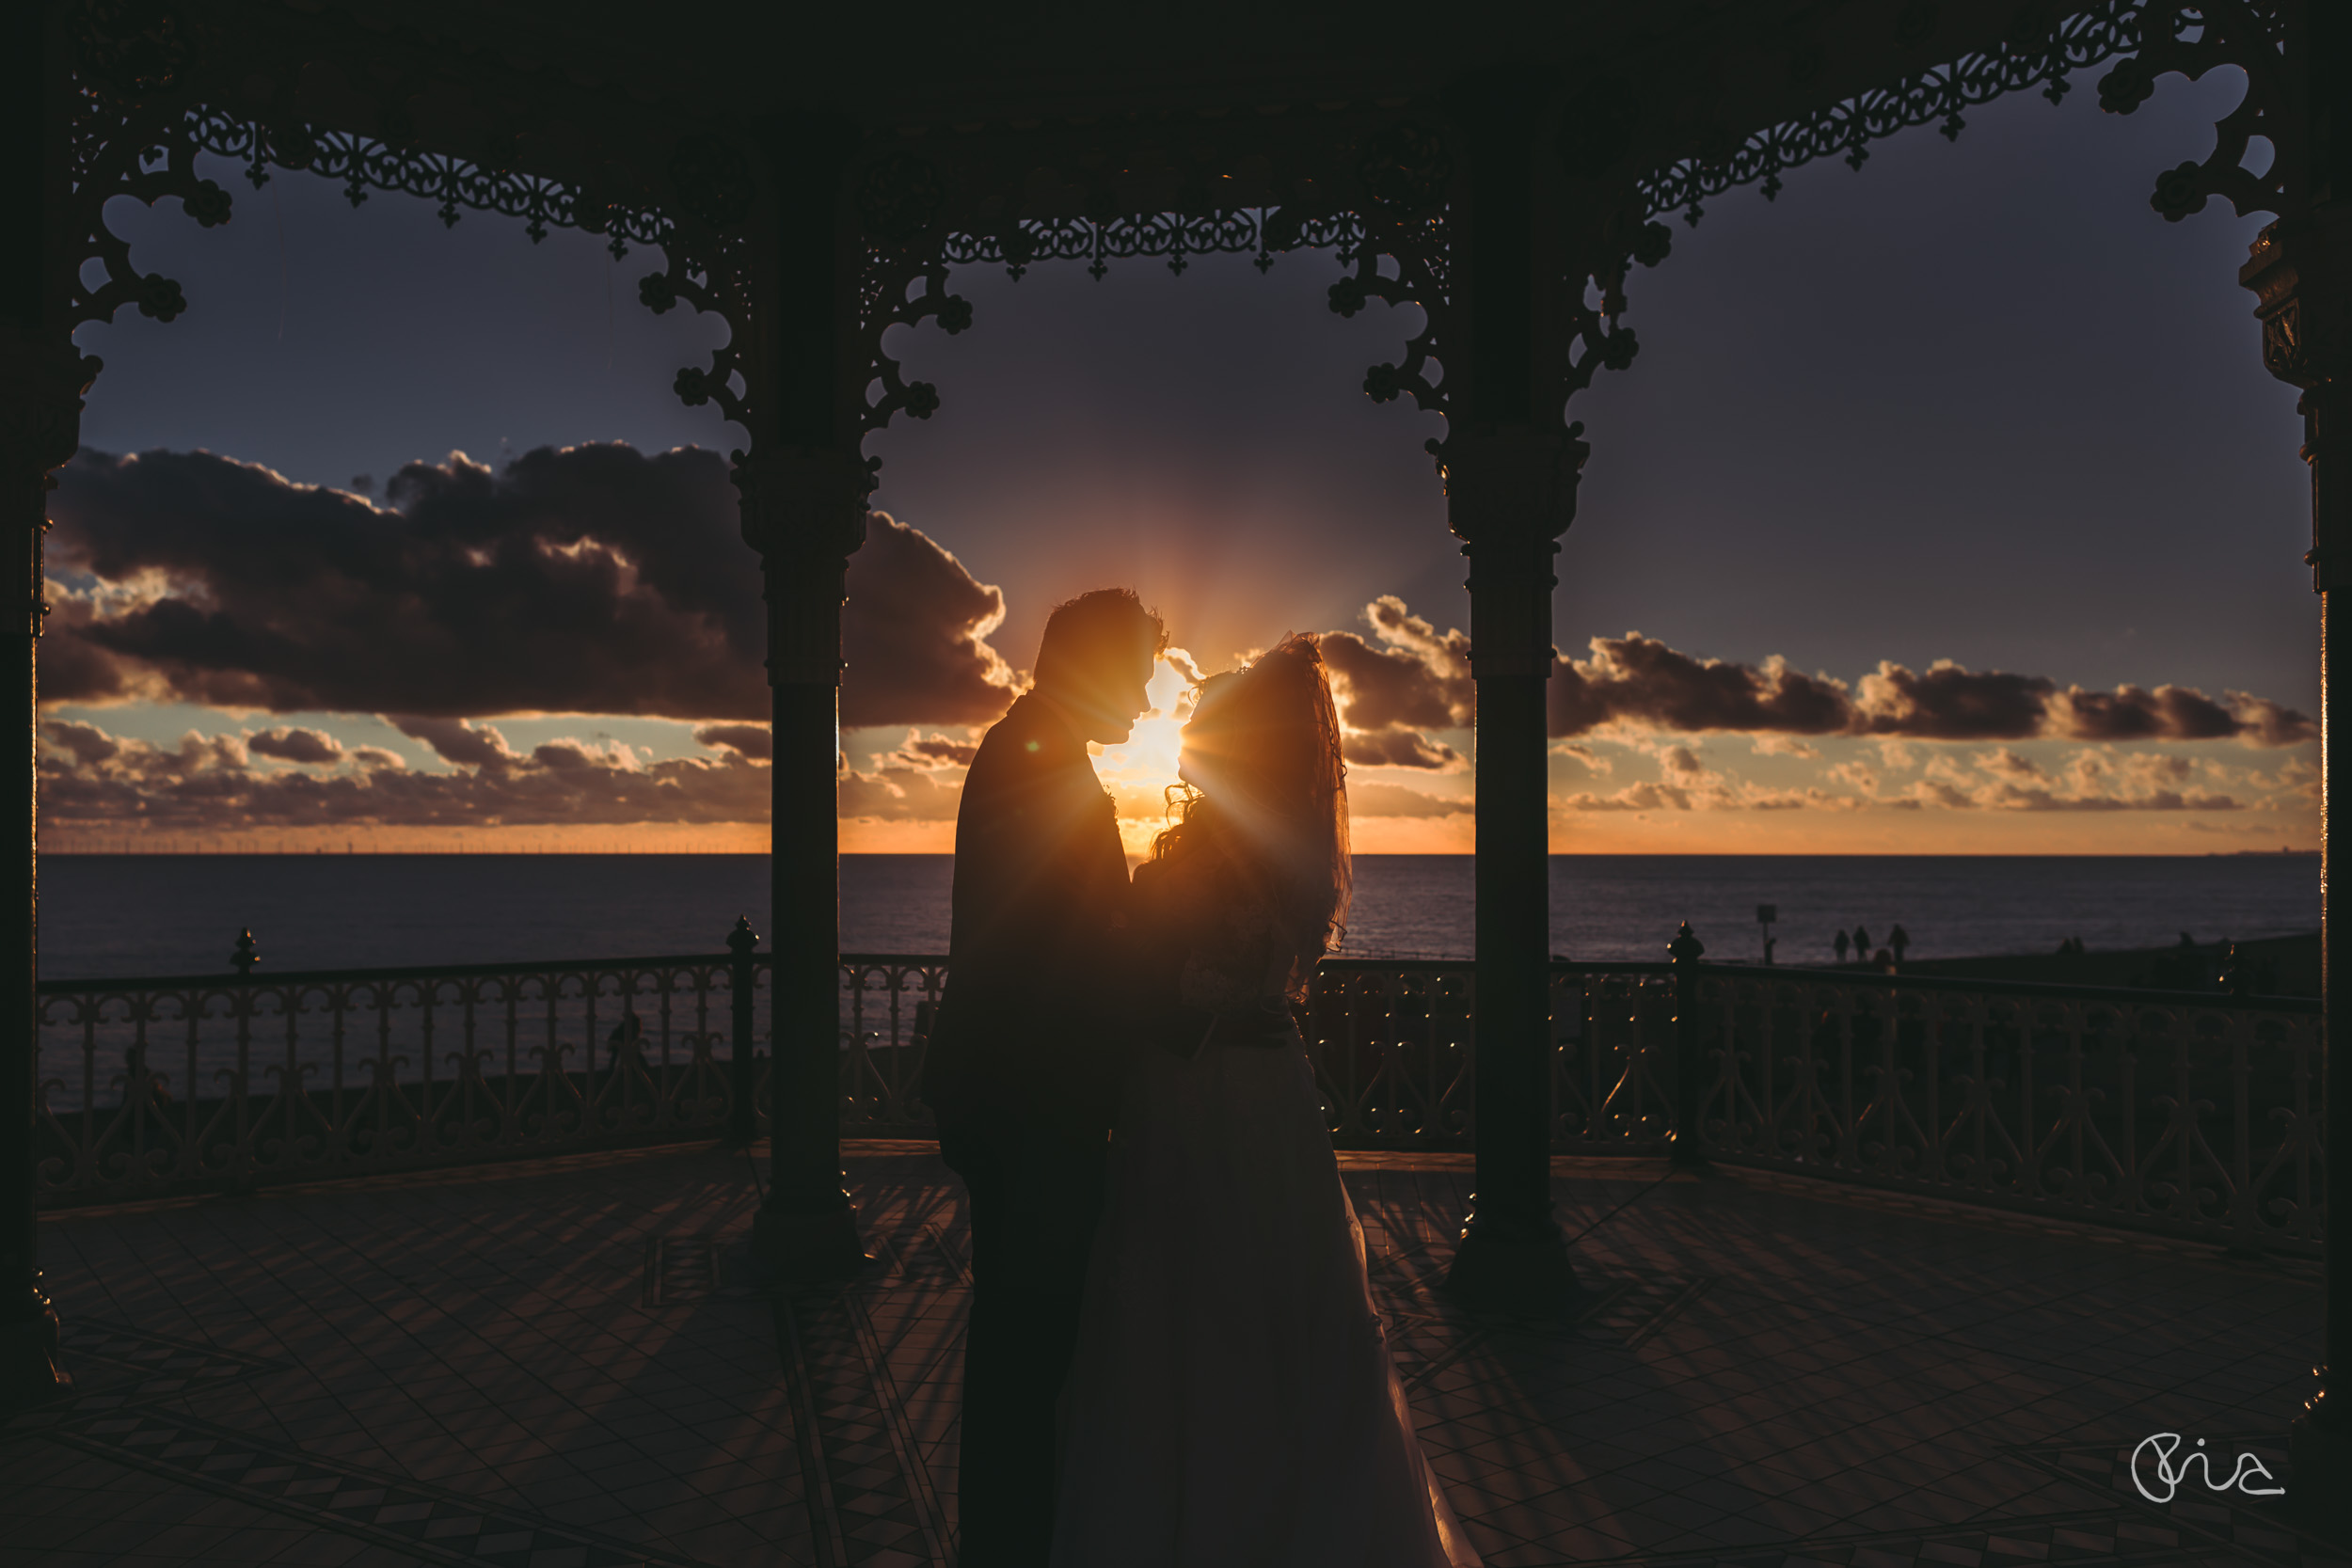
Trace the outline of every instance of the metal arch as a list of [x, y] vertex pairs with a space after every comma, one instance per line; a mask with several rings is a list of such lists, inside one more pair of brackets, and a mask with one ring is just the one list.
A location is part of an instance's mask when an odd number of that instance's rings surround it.
[[617, 261], [626, 256], [630, 243], [653, 247], [667, 245], [675, 227], [658, 208], [584, 201], [582, 190], [563, 182], [515, 170], [494, 170], [453, 155], [400, 148], [349, 132], [317, 132], [305, 125], [274, 131], [258, 121], [201, 106], [186, 111], [183, 130], [198, 150], [244, 162], [246, 178], [257, 190], [270, 180], [272, 167], [305, 171], [342, 182], [346, 200], [356, 209], [374, 191], [409, 195], [439, 202], [438, 214], [445, 227], [453, 227], [467, 209], [521, 218], [532, 242], [543, 241], [552, 226], [610, 234], [609, 248]]
[[1945, 136], [1955, 140], [1964, 126], [1964, 110], [2038, 85], [2055, 105], [2071, 88], [2070, 74], [2140, 47], [2144, 0], [2102, 0], [2069, 16], [2031, 47], [1975, 53], [1883, 87], [1869, 89], [1795, 119], [1754, 132], [1727, 157], [1677, 159], [1637, 181], [1648, 216], [1678, 213], [1693, 227], [1704, 214], [1704, 199], [1755, 182], [1769, 200], [1778, 194], [1782, 173], [1824, 157], [1840, 154], [1857, 171], [1868, 158], [1868, 143], [1939, 119]]

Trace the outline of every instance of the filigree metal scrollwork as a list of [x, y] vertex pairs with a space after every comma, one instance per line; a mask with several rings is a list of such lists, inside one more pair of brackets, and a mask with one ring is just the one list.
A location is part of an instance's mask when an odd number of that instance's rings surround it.
[[[2289, 193], [2301, 189], [2304, 138], [2283, 130], [2292, 110], [2281, 49], [2286, 28], [2276, 9], [2234, 0], [2211, 0], [2193, 6], [2171, 0], [2149, 6], [2143, 19], [2145, 40], [2137, 55], [2119, 62], [2099, 84], [2101, 107], [2112, 113], [2130, 114], [2153, 95], [2156, 79], [2175, 71], [2193, 81], [2217, 66], [2239, 66], [2248, 75], [2247, 92], [2236, 107], [2216, 124], [2216, 148], [2203, 162], [2185, 162], [2159, 176], [2150, 204], [2169, 221], [2177, 221], [2201, 210], [2215, 196], [2228, 199], [2238, 215], [2284, 212]], [[2261, 175], [2244, 166], [2250, 141], [2267, 137], [2274, 156]]]
[[1001, 263], [1016, 281], [1037, 261], [1060, 260], [1087, 261], [1089, 273], [1098, 280], [1106, 276], [1111, 261], [1165, 258], [1171, 272], [1182, 275], [1194, 256], [1209, 254], [1248, 254], [1262, 272], [1270, 268], [1279, 251], [1303, 245], [1328, 245], [1336, 241], [1312, 226], [1355, 220], [1308, 219], [1293, 215], [1290, 210], [1222, 209], [1194, 215], [1167, 213], [1097, 218], [1084, 216], [1025, 220], [1003, 233], [949, 232], [941, 252], [949, 264]]
[[[1193, 255], [1248, 255], [1263, 273], [1285, 251], [1303, 248], [1333, 250], [1345, 272], [1328, 294], [1333, 312], [1351, 317], [1372, 300], [1422, 305], [1429, 321], [1406, 345], [1403, 363], [1371, 367], [1363, 385], [1368, 395], [1383, 402], [1409, 394], [1422, 408], [1442, 407], [1442, 393], [1431, 375], [1446, 292], [1447, 243], [1442, 212], [1395, 220], [1383, 214], [1381, 242], [1371, 244], [1365, 219], [1354, 212], [1307, 212], [1295, 208], [1220, 209], [1194, 216], [1174, 213], [1025, 220], [1000, 233], [949, 232], [940, 249], [938, 281], [882, 325], [922, 319], [926, 302], [944, 288], [945, 266], [983, 262], [1002, 264], [1016, 280], [1040, 261], [1082, 261], [1099, 281], [1113, 260], [1161, 258], [1180, 276]], [[1406, 208], [1424, 199], [1429, 180], [1450, 177], [1451, 163], [1441, 145], [1403, 138], [1367, 152], [1367, 179], [1376, 176], [1398, 204]], [[907, 387], [910, 402], [895, 404], [895, 365], [880, 354], [875, 331], [877, 366], [887, 390], [876, 409], [904, 407], [922, 418], [924, 383]], [[961, 303], [944, 295], [939, 306], [942, 326], [960, 331], [946, 308]], [[869, 313], [883, 296], [869, 284]], [[1384, 255], [1395, 270], [1383, 270]]]
[[[1965, 124], [1963, 111], [2038, 84], [2054, 104], [2070, 89], [2069, 74], [2139, 46], [2143, 0], [2101, 0], [2060, 18], [2054, 6], [2022, 6], [2000, 50], [1971, 55], [1882, 88], [1870, 89], [1806, 116], [1751, 135], [1728, 156], [1683, 158], [1644, 176], [1639, 182], [1648, 215], [1678, 212], [1694, 226], [1703, 214], [1705, 199], [1740, 185], [1757, 183], [1768, 198], [1778, 194], [1781, 173], [1820, 158], [1839, 154], [1857, 171], [1868, 158], [1868, 143], [1909, 128], [1938, 121], [1947, 138], [1956, 138]], [[1898, 24], [1923, 35], [1932, 24], [1932, 13], [1914, 5]]]
[[857, 182], [856, 200], [861, 224], [866, 235], [885, 248], [900, 248], [913, 245], [936, 225], [946, 194], [938, 170], [928, 162], [901, 150], [886, 154], [866, 167]]
[[940, 406], [940, 396], [933, 383], [903, 380], [899, 362], [882, 347], [882, 339], [892, 326], [915, 325], [931, 318], [951, 336], [970, 327], [975, 315], [969, 301], [947, 291], [948, 262], [935, 252], [925, 260], [904, 251], [869, 246], [860, 283], [860, 337], [868, 353], [869, 388], [879, 382], [880, 393], [864, 408], [862, 429], [868, 432], [883, 428], [898, 411], [925, 420]]
[[[275, 127], [204, 108], [188, 112], [189, 130], [199, 150], [245, 162], [246, 179], [258, 188], [270, 179], [270, 166], [302, 169], [342, 182], [350, 205], [364, 204], [372, 191], [398, 193], [437, 201], [443, 225], [453, 227], [467, 209], [523, 218], [526, 232], [536, 244], [554, 227], [572, 227], [609, 236], [608, 247], [616, 260], [626, 256], [630, 245], [662, 245], [671, 238], [673, 225], [656, 209], [604, 201], [563, 182], [508, 169], [493, 169], [453, 155], [414, 150], [347, 132], [317, 132], [301, 124]], [[715, 201], [724, 198], [724, 174], [714, 167], [704, 178], [703, 190]]]
[[755, 190], [750, 160], [742, 149], [729, 139], [707, 134], [695, 134], [682, 139], [673, 152], [667, 170], [672, 192], [685, 211], [712, 229], [726, 229], [742, 223], [752, 214]]
[[[104, 223], [104, 206], [115, 197], [127, 196], [148, 206], [175, 196], [199, 226], [210, 228], [227, 222], [232, 206], [229, 192], [195, 171], [198, 147], [183, 119], [158, 126], [143, 118], [135, 107], [86, 91], [76, 97], [72, 120], [73, 199], [76, 220], [83, 230], [83, 265], [75, 269], [72, 284], [72, 325], [110, 320], [126, 304], [154, 319], [169, 322], [186, 308], [181, 284], [157, 273], [139, 274], [131, 261], [128, 244]], [[93, 287], [82, 275], [92, 259], [102, 263], [104, 278]]]
[[194, 58], [196, 39], [186, 18], [174, 8], [150, 0], [81, 0], [72, 12], [72, 31], [77, 76], [117, 97], [134, 100], [174, 89]]
[[639, 301], [656, 314], [662, 314], [683, 302], [699, 313], [718, 313], [730, 326], [729, 341], [713, 348], [708, 367], [681, 367], [673, 383], [674, 392], [690, 407], [714, 402], [728, 420], [747, 426], [748, 388], [742, 373], [743, 329], [749, 316], [744, 267], [723, 240], [714, 249], [715, 261], [699, 259], [679, 244], [665, 248], [667, 266], [640, 279]]
[[[1375, 298], [1392, 306], [1414, 304], [1423, 309], [1422, 329], [1406, 343], [1403, 362], [1370, 366], [1361, 387], [1372, 401], [1385, 403], [1408, 395], [1422, 410], [1444, 410], [1441, 346], [1446, 308], [1450, 302], [1450, 257], [1446, 216], [1440, 214], [1412, 222], [1391, 225], [1375, 240], [1363, 224], [1350, 215], [1352, 229], [1341, 252], [1345, 274], [1328, 290], [1329, 309], [1344, 318], [1351, 318]], [[1440, 373], [1437, 380], [1429, 374], [1435, 360]], [[1395, 266], [1393, 275], [1383, 268], [1384, 260]]]
[[1367, 139], [1358, 174], [1369, 204], [1385, 215], [1406, 218], [1428, 214], [1441, 207], [1454, 177], [1454, 162], [1442, 133], [1434, 126], [1409, 120], [1386, 126]]
[[[1172, 213], [1026, 219], [1000, 232], [950, 231], [932, 251], [911, 243], [869, 245], [860, 287], [861, 337], [868, 348], [872, 379], [881, 388], [865, 414], [865, 429], [879, 429], [898, 412], [926, 419], [940, 406], [937, 389], [930, 383], [903, 381], [898, 362], [882, 348], [882, 338], [893, 326], [933, 319], [952, 336], [973, 322], [970, 302], [946, 291], [948, 267], [975, 263], [1002, 264], [1016, 281], [1040, 261], [1084, 261], [1091, 277], [1102, 280], [1113, 260], [1161, 258], [1180, 276], [1196, 255], [1246, 254], [1263, 272], [1284, 249], [1337, 248], [1343, 264], [1361, 270], [1364, 224], [1353, 214], [1304, 214], [1289, 209], [1222, 209], [1198, 214]], [[876, 190], [892, 194], [873, 214], [864, 213], [866, 187], [860, 187], [861, 214], [871, 235], [880, 221], [905, 234], [914, 215], [900, 209], [904, 191], [920, 177], [901, 167]], [[1397, 278], [1380, 278], [1375, 264], [1345, 314], [1401, 287]], [[1407, 371], [1388, 367], [1404, 391], [1427, 358], [1427, 332], [1408, 347]], [[1442, 270], [1442, 245], [1435, 267]], [[1408, 288], [1422, 289], [1418, 276]]]

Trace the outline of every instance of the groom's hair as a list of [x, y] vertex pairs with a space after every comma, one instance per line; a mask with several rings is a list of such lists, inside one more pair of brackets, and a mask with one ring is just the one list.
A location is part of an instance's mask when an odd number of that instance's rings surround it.
[[1132, 588], [1107, 588], [1088, 593], [1056, 606], [1045, 623], [1036, 661], [1035, 677], [1039, 685], [1085, 685], [1093, 673], [1116, 662], [1136, 659], [1149, 661], [1166, 651], [1169, 637], [1158, 613], [1145, 607]]

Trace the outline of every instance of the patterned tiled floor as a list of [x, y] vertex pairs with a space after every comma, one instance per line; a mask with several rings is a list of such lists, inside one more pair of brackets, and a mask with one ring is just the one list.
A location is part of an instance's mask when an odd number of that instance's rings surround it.
[[[75, 1400], [0, 1426], [0, 1564], [471, 1564], [493, 1568], [680, 1564], [906, 1568], [954, 1561], [958, 1368], [968, 1273], [961, 1190], [922, 1144], [858, 1147], [850, 1168], [876, 1265], [850, 1287], [763, 1290], [744, 1265], [754, 1191], [742, 1155], [658, 1150], [52, 1217], [42, 1227], [45, 1268], [65, 1314]], [[1661, 1166], [1561, 1161], [1554, 1180], [1590, 1299], [1575, 1323], [1470, 1317], [1438, 1291], [1468, 1192], [1465, 1160], [1358, 1155], [1345, 1161], [1424, 1444], [1487, 1562], [1799, 1565], [2321, 1564], [2346, 1560], [2296, 1531], [2275, 1502], [2190, 1484], [2167, 1506], [2136, 1493], [2126, 1461], [2143, 1436], [2169, 1431], [2287, 1474], [2280, 1439], [2317, 1350], [2319, 1287], [2309, 1268], [1747, 1172], [1666, 1180]]]

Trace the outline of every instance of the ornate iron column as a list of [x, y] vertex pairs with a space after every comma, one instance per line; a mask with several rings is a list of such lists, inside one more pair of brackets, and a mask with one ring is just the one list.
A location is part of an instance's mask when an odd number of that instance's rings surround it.
[[12, 880], [24, 901], [10, 895], [0, 960], [0, 1408], [17, 1407], [67, 1394], [72, 1380], [56, 1362], [57, 1321], [38, 1268], [36, 1204], [37, 728], [35, 657], [42, 618], [42, 541], [50, 471], [70, 460], [77, 445], [80, 402], [97, 369], [72, 347], [70, 284], [77, 253], [70, 230], [71, 156], [67, 97], [71, 89], [70, 57], [53, 8], [40, 7], [19, 18], [0, 96], [8, 125], [5, 210], [17, 215], [18, 240], [0, 250], [0, 531], [8, 532], [5, 591], [12, 626], [8, 633], [8, 733], [15, 735], [0, 806], [25, 835], [11, 854]]
[[1468, 340], [1447, 360], [1450, 435], [1438, 452], [1451, 525], [1470, 561], [1471, 658], [1477, 692], [1475, 826], [1476, 1193], [1447, 1286], [1468, 1304], [1531, 1313], [1558, 1311], [1579, 1290], [1550, 1196], [1551, 1083], [1547, 690], [1552, 661], [1553, 557], [1573, 516], [1579, 475], [1589, 451], [1578, 427], [1562, 428], [1562, 399], [1546, 388], [1537, 340], [1564, 326], [1544, 305], [1563, 266], [1538, 198], [1534, 127], [1544, 99], [1536, 84], [1476, 82], [1455, 92], [1447, 107], [1470, 135], [1467, 198], [1452, 212], [1454, 336]]
[[[2127, 115], [2153, 96], [2158, 78], [2176, 71], [2193, 81], [2217, 66], [2234, 66], [2246, 73], [2246, 93], [2216, 125], [2216, 146], [2202, 162], [2185, 162], [2158, 177], [2150, 203], [2169, 222], [2187, 217], [2220, 197], [2240, 215], [2278, 214], [2256, 238], [2238, 281], [2256, 294], [2265, 368], [2298, 389], [2312, 483], [2313, 586], [2321, 601], [2323, 1119], [2332, 1140], [2352, 1121], [2352, 916], [2334, 902], [2352, 811], [2352, 405], [2344, 380], [2352, 359], [2352, 119], [2338, 107], [2352, 73], [2352, 17], [2341, 4], [2251, 5], [2246, 0], [2153, 0], [2143, 9], [2141, 52], [2118, 63], [2099, 84], [2102, 108]], [[2352, 1367], [2352, 1166], [2337, 1146], [2326, 1164], [2324, 1343], [2317, 1387], [2291, 1430], [2290, 1504], [2339, 1538], [2352, 1532], [2352, 1393], [2343, 1382]], [[2249, 149], [2257, 136], [2272, 145], [2266, 168], [2254, 173]]]
[[855, 131], [834, 122], [783, 116], [756, 129], [770, 190], [752, 233], [752, 349], [745, 365], [755, 445], [735, 455], [745, 538], [760, 554], [768, 611], [769, 675], [772, 695], [772, 801], [771, 1186], [755, 1225], [754, 1248], [787, 1277], [837, 1274], [866, 1261], [840, 1166], [838, 834], [836, 817], [841, 622], [849, 556], [863, 543], [871, 471], [860, 455], [863, 376], [850, 376], [858, 325], [857, 243], [843, 187]]
[[2252, 247], [2240, 279], [2258, 295], [2265, 368], [2303, 389], [2298, 407], [2306, 424], [2302, 454], [2311, 468], [2313, 546], [2308, 558], [2320, 601], [2322, 715], [2322, 859], [2323, 1115], [2331, 1137], [2326, 1181], [2324, 1342], [2317, 1387], [2291, 1429], [2291, 1486], [2296, 1505], [2341, 1532], [2352, 1527], [2352, 1404], [2342, 1381], [2352, 1369], [2352, 1166], [2337, 1141], [2352, 1120], [2352, 911], [2333, 900], [2352, 831], [2352, 401], [2340, 375], [2352, 341], [2352, 154], [2340, 161], [2348, 183], [2341, 198], [2315, 200], [2305, 213], [2265, 228]]
[[1450, 522], [1470, 562], [1472, 662], [1477, 691], [1475, 823], [1476, 1192], [1447, 1285], [1470, 1304], [1532, 1313], [1555, 1310], [1575, 1296], [1577, 1285], [1550, 1197], [1551, 1063], [1548, 784], [1546, 691], [1552, 657], [1550, 607], [1558, 540], [1572, 517], [1579, 473], [1590, 449], [1570, 431], [1518, 427], [1457, 432], [1448, 440], [1445, 471]]

